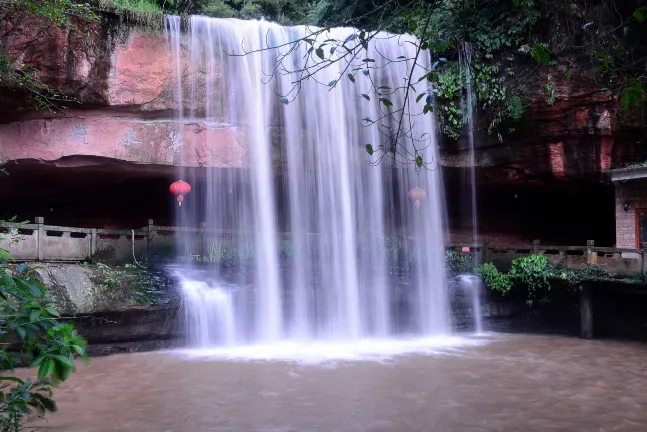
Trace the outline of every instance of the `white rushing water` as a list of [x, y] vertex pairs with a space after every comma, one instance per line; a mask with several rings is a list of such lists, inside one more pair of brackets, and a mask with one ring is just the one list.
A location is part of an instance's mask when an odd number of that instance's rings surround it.
[[[213, 263], [207, 267], [203, 263], [183, 272], [185, 320], [193, 347], [206, 348], [240, 344], [264, 344], [291, 339], [311, 341], [389, 338], [399, 335], [438, 336], [449, 334], [449, 315], [444, 260], [444, 193], [439, 165], [417, 171], [413, 165], [392, 165], [387, 159], [380, 166], [370, 166], [365, 148], [367, 142], [377, 147], [383, 138], [377, 126], [363, 126], [362, 117], [380, 118], [381, 109], [376, 96], [369, 102], [359, 95], [371, 93], [369, 77], [397, 88], [408, 75], [413, 62], [399, 61], [381, 69], [387, 58], [414, 57], [415, 49], [408, 36], [377, 38], [368, 48], [367, 56], [376, 58], [376, 67], [366, 74], [358, 72], [355, 84], [346, 78], [343, 61], [317, 72], [316, 78], [304, 81], [298, 95], [286, 105], [278, 95], [289, 93], [296, 76], [277, 73], [269, 83], [267, 74], [276, 66], [277, 49], [241, 56], [226, 55], [265, 48], [267, 43], [276, 47], [307, 35], [306, 27], [282, 27], [274, 23], [192, 16], [186, 33], [180, 32], [179, 17], [168, 17], [166, 30], [177, 70], [178, 115], [182, 121], [203, 123], [208, 131], [233, 130], [242, 138], [236, 142], [224, 142], [216, 132], [208, 143], [207, 153], [234, 152], [242, 146], [247, 150], [246, 168], [209, 168], [205, 175], [185, 178], [196, 187], [181, 209], [180, 223], [196, 226], [203, 222], [208, 231], [222, 233], [206, 239], [201, 259]], [[437, 161], [434, 117], [421, 115], [409, 125], [414, 136], [433, 137], [422, 153], [424, 161]], [[307, 45], [283, 59], [287, 68], [301, 65], [307, 55]], [[355, 30], [337, 27], [319, 39], [346, 39]], [[426, 197], [415, 204], [407, 195], [414, 186], [426, 190]], [[404, 91], [390, 95], [394, 107], [403, 106]], [[197, 240], [183, 236], [181, 248], [191, 251]], [[341, 79], [335, 88], [320, 84]], [[428, 67], [432, 59], [422, 58], [419, 62]], [[414, 93], [410, 95], [412, 106], [416, 106]], [[395, 249], [393, 239], [403, 239]]]
[[[470, 187], [469, 198], [471, 214], [472, 234], [472, 243], [475, 245], [479, 243], [478, 230], [477, 202], [476, 189], [476, 153], [474, 137], [474, 111], [472, 80], [472, 68], [471, 64], [473, 53], [473, 48], [472, 44], [466, 42], [463, 46], [463, 50], [460, 54], [460, 63], [466, 75], [466, 105], [468, 136], [469, 172], [469, 178], [468, 182]], [[462, 281], [470, 281], [468, 285], [471, 292], [475, 329], [477, 333], [482, 333], [483, 330], [481, 305], [480, 298], [483, 284], [473, 278], [461, 278]], [[475, 265], [481, 264], [478, 262], [479, 254], [474, 252]]]

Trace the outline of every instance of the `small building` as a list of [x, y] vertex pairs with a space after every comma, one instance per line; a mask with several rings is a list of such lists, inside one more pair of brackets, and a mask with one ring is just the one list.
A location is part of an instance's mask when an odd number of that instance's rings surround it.
[[638, 248], [647, 247], [647, 165], [606, 171], [606, 174], [615, 187], [616, 248]]

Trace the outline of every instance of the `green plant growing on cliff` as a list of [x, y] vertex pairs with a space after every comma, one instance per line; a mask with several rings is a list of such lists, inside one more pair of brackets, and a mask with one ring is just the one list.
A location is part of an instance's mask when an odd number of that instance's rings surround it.
[[[47, 110], [53, 113], [68, 103], [79, 103], [77, 99], [68, 96], [40, 79], [40, 71], [33, 65], [26, 64], [19, 59], [9, 56], [4, 47], [4, 40], [0, 37], [0, 88], [23, 91], [30, 105], [39, 110]], [[98, 19], [93, 7], [88, 3], [78, 2], [71, 0], [16, 0], [12, 1], [0, 1], [0, 13], [5, 17], [12, 17], [15, 22], [19, 16], [37, 16], [58, 27], [70, 27], [70, 18], [75, 18], [86, 21], [94, 21]], [[21, 29], [17, 21], [14, 25], [1, 35], [6, 39], [17, 29]]]
[[100, 287], [104, 290], [122, 292], [128, 296], [138, 305], [148, 305], [157, 304], [164, 291], [157, 288], [154, 275], [147, 269], [140, 268], [131, 264], [126, 264], [123, 266], [110, 266], [104, 263], [97, 263], [93, 266], [96, 267], [100, 276], [98, 282]]
[[[360, 97], [380, 108], [378, 119], [363, 116], [362, 125], [378, 128], [381, 141], [365, 145], [373, 163], [378, 163], [385, 157], [420, 168], [434, 168], [434, 161], [422, 159], [422, 151], [430, 142], [423, 136], [414, 136], [412, 125], [423, 115], [434, 113], [444, 134], [456, 139], [468, 122], [466, 117], [474, 107], [475, 132], [483, 131], [502, 140], [504, 133], [515, 131], [514, 122], [520, 121], [531, 103], [536, 103], [537, 95], [544, 94], [543, 101], [549, 105], [557, 104], [562, 96], [557, 78], [585, 80], [590, 86], [608, 90], [604, 102], [612, 115], [623, 116], [619, 111], [634, 110], [633, 119], [640, 118], [634, 112], [641, 108], [645, 95], [643, 88], [647, 76], [641, 66], [647, 58], [646, 38], [640, 36], [646, 17], [641, 1], [635, 0], [620, 3], [614, 0], [552, 2], [548, 0], [447, 0], [400, 2], [392, 0], [318, 0], [309, 15], [309, 22], [322, 26], [304, 37], [283, 46], [273, 73], [294, 75], [293, 87], [281, 90], [280, 100], [287, 105], [299, 94], [302, 82], [315, 80], [318, 72], [333, 65], [342, 71], [334, 81], [324, 80], [320, 84], [335, 89], [343, 79], [353, 83], [364, 79], [371, 88]], [[392, 58], [371, 46], [371, 42], [384, 37], [384, 30], [415, 35], [417, 41], [406, 41], [415, 47], [415, 52], [405, 57]], [[382, 70], [403, 62], [420, 67], [417, 73], [394, 77], [394, 82], [385, 82]], [[340, 26], [354, 26], [359, 29], [342, 39], [331, 38], [329, 28]], [[307, 53], [304, 64], [293, 67], [292, 54], [299, 49]], [[473, 108], [466, 105], [468, 91], [472, 93]], [[619, 37], [620, 32], [635, 34], [635, 38]], [[269, 46], [262, 49], [273, 50], [278, 47]]]
[[505, 273], [499, 272], [493, 263], [484, 263], [479, 266], [478, 272], [487, 287], [494, 291], [503, 295], [509, 292], [513, 288], [513, 284], [509, 276]]
[[550, 284], [548, 280], [552, 269], [546, 256], [542, 254], [534, 254], [527, 257], [522, 257], [514, 259], [511, 267], [508, 273], [510, 279], [523, 285], [527, 291], [527, 303], [531, 306], [534, 302], [538, 292], [546, 289], [550, 289]]
[[[68, 379], [75, 366], [75, 357], [86, 358], [86, 341], [77, 334], [73, 325], [62, 321], [53, 301], [36, 275], [26, 264], [11, 267], [8, 260], [4, 259], [0, 265], [0, 368], [3, 372], [0, 381], [0, 432], [16, 432], [24, 429], [24, 421], [33, 415], [42, 416], [47, 412], [56, 411], [56, 405], [52, 397], [52, 386]], [[35, 380], [29, 379], [24, 380], [6, 373], [22, 362], [38, 370]], [[2, 251], [2, 257], [11, 259], [7, 251]]]

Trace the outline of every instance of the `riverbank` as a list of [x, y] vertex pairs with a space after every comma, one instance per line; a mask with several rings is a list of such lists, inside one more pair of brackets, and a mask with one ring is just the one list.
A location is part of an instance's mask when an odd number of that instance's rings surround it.
[[[145, 269], [132, 267], [79, 264], [40, 264], [39, 272], [64, 314], [77, 325], [79, 331], [89, 342], [88, 352], [92, 356], [102, 356], [120, 353], [142, 352], [185, 347], [186, 334], [181, 315], [182, 300], [179, 282], [165, 268]], [[512, 291], [504, 295], [481, 288], [480, 300], [483, 330], [487, 332], [556, 335], [576, 337], [580, 336], [580, 294], [564, 281], [554, 281], [544, 297], [530, 307], [523, 292]], [[593, 304], [593, 325], [595, 337], [647, 341], [647, 320], [642, 312], [647, 306], [647, 297], [637, 284], [622, 284], [617, 281], [589, 282]], [[450, 293], [452, 328], [456, 334], [468, 334], [476, 331], [472, 292], [462, 286], [460, 278], [451, 278]]]

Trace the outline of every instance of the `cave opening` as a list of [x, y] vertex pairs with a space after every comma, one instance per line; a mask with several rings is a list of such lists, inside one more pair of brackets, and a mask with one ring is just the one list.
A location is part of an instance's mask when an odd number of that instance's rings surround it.
[[[0, 218], [5, 220], [15, 216], [20, 221], [33, 221], [36, 216], [44, 216], [46, 224], [87, 228], [131, 229], [145, 226], [150, 218], [159, 226], [171, 226], [176, 224], [176, 200], [169, 191], [169, 185], [179, 178], [174, 166], [136, 164], [104, 158], [89, 158], [67, 157], [53, 163], [31, 160], [22, 160], [5, 165], [6, 174], [0, 175], [0, 197], [4, 204], [0, 212]], [[540, 239], [543, 244], [567, 245], [585, 245], [587, 240], [595, 240], [597, 246], [612, 246], [615, 242], [614, 187], [600, 183], [544, 179], [492, 183], [479, 182], [477, 186], [479, 236], [493, 243], [531, 243], [533, 239]], [[471, 243], [472, 232], [470, 214], [464, 209], [465, 176], [457, 169], [444, 169], [447, 210], [448, 241]], [[193, 197], [203, 196], [207, 168], [190, 168], [186, 173], [194, 191], [186, 198], [185, 205], [202, 206]], [[282, 180], [276, 178], [277, 222], [282, 230], [288, 229], [289, 217], [282, 202], [289, 199]]]

